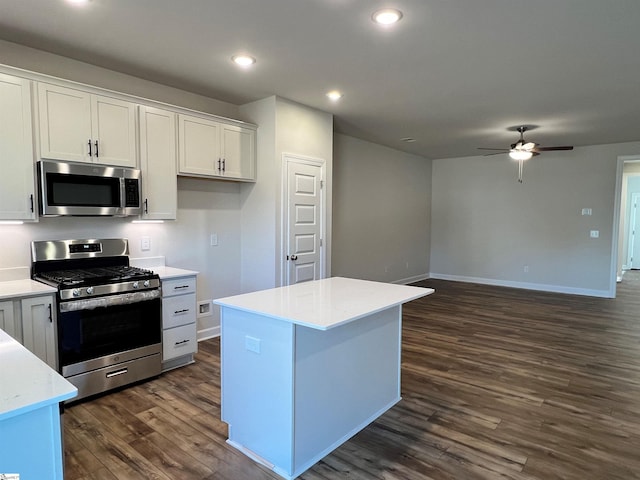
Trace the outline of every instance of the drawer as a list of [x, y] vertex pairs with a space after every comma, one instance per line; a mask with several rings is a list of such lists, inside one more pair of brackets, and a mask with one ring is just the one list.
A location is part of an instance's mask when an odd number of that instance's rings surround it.
[[164, 298], [170, 296], [196, 292], [196, 279], [195, 275], [190, 277], [184, 277], [162, 281], [162, 294]]
[[162, 307], [163, 329], [175, 327], [196, 322], [196, 293], [191, 293], [192, 294], [174, 296], [162, 299]]
[[196, 323], [168, 329], [163, 332], [163, 361], [189, 354], [197, 353], [196, 327]]

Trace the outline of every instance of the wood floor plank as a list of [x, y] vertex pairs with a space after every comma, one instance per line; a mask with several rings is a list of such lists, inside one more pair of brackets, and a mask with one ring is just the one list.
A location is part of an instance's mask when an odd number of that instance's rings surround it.
[[[366, 479], [451, 480], [640, 480], [640, 298], [640, 271], [626, 273], [615, 300], [434, 280], [418, 283], [436, 289], [436, 293], [405, 305], [403, 312], [402, 401], [300, 477], [304, 480]], [[226, 444], [227, 426], [220, 419], [220, 374], [219, 339], [200, 342], [195, 364], [168, 372], [155, 379], [68, 407], [64, 415], [66, 480], [160, 479], [203, 480], [275, 480], [279, 477]]]

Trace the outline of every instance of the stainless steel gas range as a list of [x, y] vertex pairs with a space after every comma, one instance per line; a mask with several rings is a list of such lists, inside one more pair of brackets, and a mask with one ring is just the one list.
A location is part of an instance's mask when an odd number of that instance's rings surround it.
[[159, 277], [151, 271], [129, 266], [127, 239], [85, 239], [81, 240], [32, 241], [32, 278], [57, 288], [57, 331], [58, 361], [61, 374], [77, 387], [79, 392], [74, 401], [124, 385], [158, 375], [161, 371], [161, 297]]

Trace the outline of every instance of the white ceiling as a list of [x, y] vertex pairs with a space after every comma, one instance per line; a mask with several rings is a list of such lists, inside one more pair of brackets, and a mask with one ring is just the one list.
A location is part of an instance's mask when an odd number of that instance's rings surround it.
[[[640, 0], [256, 0], [93, 0], [82, 8], [71, 7], [63, 0], [0, 0], [0, 38], [12, 41], [234, 103], [241, 104], [275, 94], [334, 114], [337, 131], [431, 158], [478, 155], [477, 147], [506, 147], [519, 136], [508, 128], [523, 124], [539, 126], [527, 137], [544, 145], [590, 145], [640, 140]], [[372, 11], [389, 5], [404, 11], [403, 20], [387, 30], [371, 23]], [[229, 60], [238, 51], [247, 51], [259, 60], [250, 71], [238, 69]], [[331, 103], [323, 94], [336, 87], [345, 93], [340, 103]], [[415, 137], [416, 143], [401, 142], [402, 137]]]

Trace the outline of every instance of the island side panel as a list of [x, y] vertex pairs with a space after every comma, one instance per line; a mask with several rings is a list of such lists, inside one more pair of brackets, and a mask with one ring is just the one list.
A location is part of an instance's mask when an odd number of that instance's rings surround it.
[[18, 473], [22, 479], [55, 480], [61, 480], [63, 476], [63, 463], [62, 438], [60, 423], [60, 413], [58, 401], [21, 414], [17, 415], [0, 422], [0, 473]]
[[229, 443], [242, 450], [246, 449], [263, 460], [284, 472], [292, 472], [293, 454], [293, 426], [292, 422], [293, 396], [293, 350], [294, 328], [291, 323], [226, 307], [221, 307], [221, 386], [222, 418], [229, 426]]
[[388, 309], [362, 318], [344, 325], [323, 331], [296, 325], [295, 386], [295, 407], [294, 474], [300, 474], [370, 423], [400, 400], [401, 306], [395, 306]]

